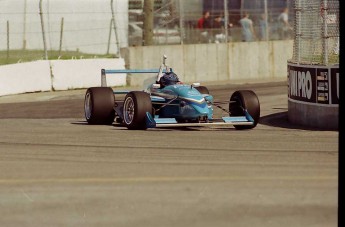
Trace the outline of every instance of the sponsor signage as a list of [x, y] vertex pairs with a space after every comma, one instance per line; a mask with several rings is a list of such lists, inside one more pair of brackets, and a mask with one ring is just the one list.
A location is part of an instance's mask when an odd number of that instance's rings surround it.
[[331, 90], [330, 94], [331, 98], [331, 104], [339, 104], [339, 68], [332, 68], [330, 69], [331, 73], [331, 80], [330, 78], [331, 84]]
[[288, 94], [289, 98], [296, 100], [307, 102], [316, 102], [317, 98], [316, 97], [316, 92], [315, 88], [316, 84], [316, 69], [312, 68], [299, 67], [293, 66], [289, 66], [288, 68], [289, 90]]
[[317, 103], [328, 104], [330, 99], [329, 94], [330, 89], [329, 86], [329, 72], [328, 68], [318, 68], [317, 71], [316, 84], [317, 82]]
[[305, 67], [293, 65], [288, 65], [288, 97], [291, 99], [300, 101], [304, 102], [324, 104], [339, 104], [339, 68], [317, 67]]

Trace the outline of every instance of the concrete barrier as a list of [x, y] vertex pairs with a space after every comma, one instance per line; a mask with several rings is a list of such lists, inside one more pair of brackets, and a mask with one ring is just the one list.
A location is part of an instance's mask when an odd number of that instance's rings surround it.
[[29, 92], [48, 91], [52, 88], [50, 73], [50, 66], [48, 61], [37, 61], [33, 62], [24, 63], [5, 65], [0, 67], [0, 96], [16, 94]]
[[[72, 60], [55, 60], [51, 61], [51, 64], [53, 76], [53, 80], [52, 85], [55, 90], [64, 90], [80, 88], [86, 88], [96, 86], [101, 86], [101, 69], [125, 69], [125, 63], [123, 58], [119, 58], [117, 59], [94, 59]], [[122, 86], [126, 85], [126, 74], [107, 75], [107, 82], [108, 86]]]
[[[44, 60], [33, 62], [22, 63], [0, 66], [0, 96], [32, 92], [56, 90], [66, 90], [71, 89], [86, 88], [94, 86], [101, 86], [101, 69], [125, 69], [125, 63], [123, 58], [116, 59], [92, 59], [70, 60], [56, 60], [48, 61]], [[108, 86], [122, 86], [126, 85], [126, 74], [109, 75], [107, 79]]]
[[[43, 91], [53, 89], [58, 90], [62, 90], [100, 86], [101, 81], [100, 77], [101, 69], [124, 69], [125, 65], [130, 69], [149, 69], [158, 68], [162, 61], [163, 53], [168, 56], [167, 64], [178, 74], [181, 80], [187, 83], [194, 82], [203, 82], [226, 81], [269, 79], [286, 78], [287, 61], [291, 58], [293, 49], [293, 40], [283, 41], [255, 42], [237, 42], [233, 43], [178, 45], [150, 46], [130, 47], [127, 52], [126, 61], [122, 58], [116, 59], [96, 59], [64, 60], [42, 61], [1, 66], [0, 68], [2, 89], [0, 95], [15, 94], [28, 92]], [[141, 86], [145, 80], [155, 75], [149, 75], [135, 74], [131, 75], [121, 74], [107, 76], [108, 86], [121, 86], [126, 85], [126, 78], [130, 86]]]
[[[159, 67], [161, 63], [163, 54], [168, 56], [167, 64], [173, 68], [182, 81], [190, 83], [191, 82], [231, 81], [242, 80], [256, 80], [261, 79], [265, 80], [270, 79], [286, 78], [287, 74], [287, 61], [292, 57], [293, 51], [293, 40], [278, 40], [280, 41], [256, 42], [245, 42], [223, 43], [178, 45], [160, 46], [149, 46], [130, 47], [127, 55], [128, 67], [131, 69], [147, 69]], [[128, 80], [130, 85], [139, 86], [148, 78], [153, 75], [144, 75], [134, 74], [129, 76]]]

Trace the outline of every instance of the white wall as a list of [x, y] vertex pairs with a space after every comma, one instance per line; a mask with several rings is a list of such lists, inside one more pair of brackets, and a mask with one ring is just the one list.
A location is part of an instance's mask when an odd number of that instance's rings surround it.
[[[42, 60], [34, 62], [22, 63], [0, 66], [0, 96], [23, 93], [56, 90], [63, 90], [85, 88], [96, 86], [101, 86], [101, 69], [125, 69], [125, 64], [124, 59], [121, 58], [117, 59], [95, 59], [73, 60], [62, 60], [50, 61]], [[126, 74], [112, 74], [107, 76], [107, 86], [122, 86], [126, 85]]]
[[[124, 59], [120, 58], [121, 59], [95, 59], [73, 60], [57, 60], [51, 61], [51, 65], [53, 74], [52, 84], [55, 90], [64, 90], [80, 88], [86, 88], [94, 86], [101, 86], [101, 69], [125, 69], [125, 64]], [[126, 85], [126, 74], [111, 74], [107, 76], [107, 86], [121, 86]]]
[[35, 62], [23, 63], [17, 64], [5, 65], [0, 67], [0, 96], [30, 92], [45, 91], [50, 91], [51, 89], [50, 67], [48, 61], [39, 61]]

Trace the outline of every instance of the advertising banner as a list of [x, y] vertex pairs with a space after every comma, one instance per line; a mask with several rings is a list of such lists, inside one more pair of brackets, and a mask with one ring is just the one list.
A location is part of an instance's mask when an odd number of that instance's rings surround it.
[[316, 82], [316, 69], [314, 68], [310, 68], [293, 66], [289, 65], [288, 68], [288, 82], [289, 86], [288, 97], [295, 100], [314, 103], [317, 101]]
[[321, 67], [309, 66], [302, 66], [290, 64], [288, 66], [288, 97], [293, 100], [310, 103], [325, 104], [339, 104], [339, 68]]

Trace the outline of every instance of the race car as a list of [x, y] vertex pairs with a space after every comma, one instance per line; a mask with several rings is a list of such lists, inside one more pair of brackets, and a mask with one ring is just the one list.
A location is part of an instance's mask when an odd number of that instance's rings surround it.
[[[257, 95], [251, 90], [238, 90], [232, 93], [229, 100], [221, 102], [215, 102], [213, 97], [205, 86], [200, 86], [200, 83], [185, 84], [179, 81], [178, 77], [171, 68], [166, 65], [166, 55], [164, 55], [162, 64], [159, 69], [133, 70], [101, 70], [101, 87], [92, 87], [88, 88], [85, 95], [84, 106], [85, 117], [88, 124], [105, 124], [112, 125], [114, 121], [118, 124], [123, 125], [132, 130], [145, 130], [149, 128], [168, 127], [189, 127], [219, 125], [229, 125], [239, 129], [252, 129], [258, 124], [260, 116], [260, 104]], [[115, 91], [106, 84], [106, 74], [117, 74], [119, 73], [157, 73], [156, 79], [142, 90], [126, 91]], [[214, 107], [222, 109], [226, 115], [220, 118], [214, 118]], [[228, 105], [228, 110], [222, 107], [223, 104]], [[122, 95], [126, 97], [120, 99], [117, 97]]]

